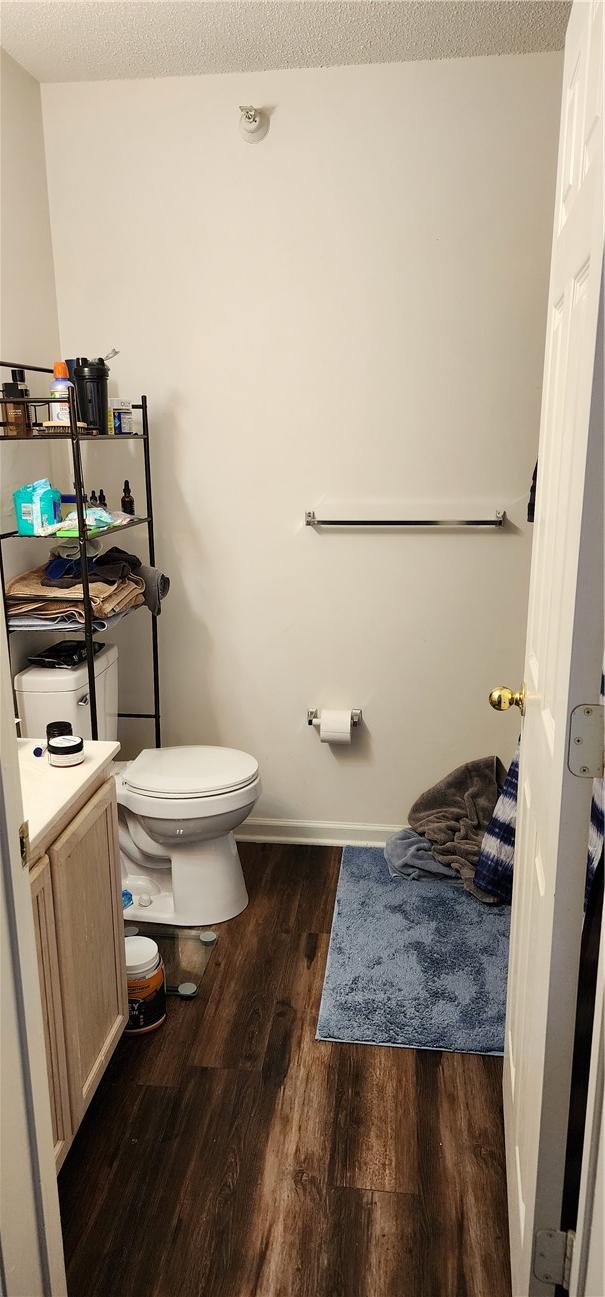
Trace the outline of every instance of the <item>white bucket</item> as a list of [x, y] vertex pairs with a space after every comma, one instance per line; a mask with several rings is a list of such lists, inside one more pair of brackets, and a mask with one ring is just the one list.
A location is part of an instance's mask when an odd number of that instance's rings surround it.
[[156, 942], [145, 936], [138, 935], [125, 937], [126, 962], [129, 1006], [129, 1021], [124, 1034], [143, 1034], [155, 1029], [166, 1020], [166, 995], [164, 966]]

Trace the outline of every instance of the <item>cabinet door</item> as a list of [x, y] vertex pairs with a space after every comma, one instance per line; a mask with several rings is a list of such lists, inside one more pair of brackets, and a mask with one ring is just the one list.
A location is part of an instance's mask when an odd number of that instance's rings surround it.
[[128, 1012], [116, 803], [114, 780], [107, 780], [49, 850], [60, 970], [72, 1124], [75, 1132], [127, 1021]]
[[72, 1133], [59, 969], [50, 868], [48, 856], [43, 856], [30, 871], [30, 880], [42, 1008], [51, 1109], [51, 1116], [56, 1168], [59, 1169], [71, 1143]]

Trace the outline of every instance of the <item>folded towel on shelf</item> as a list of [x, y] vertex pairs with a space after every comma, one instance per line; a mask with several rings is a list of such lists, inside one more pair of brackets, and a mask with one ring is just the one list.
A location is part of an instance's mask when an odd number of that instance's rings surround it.
[[[69, 592], [58, 588], [51, 588], [43, 586], [44, 568], [37, 568], [20, 575], [8, 583], [6, 590], [6, 601], [9, 615], [31, 614], [51, 620], [71, 611], [77, 621], [84, 622], [84, 595], [81, 583], [71, 588]], [[96, 581], [89, 582], [89, 596], [93, 615], [101, 617], [118, 612], [123, 612], [143, 601], [145, 587], [142, 578], [132, 575], [126, 580], [120, 581], [112, 586]]]
[[[158, 616], [161, 611], [161, 600], [165, 598], [170, 588], [170, 579], [157, 568], [143, 565], [138, 556], [130, 554], [118, 547], [112, 547], [103, 553], [88, 557], [87, 562], [89, 582], [100, 582], [110, 585], [127, 580], [134, 574], [143, 581], [144, 601], [154, 616]], [[62, 590], [76, 590], [81, 584], [81, 564], [79, 555], [65, 556], [54, 552], [45, 568], [41, 583], [45, 589]]]
[[129, 554], [117, 547], [113, 547], [95, 560], [94, 570], [97, 575], [103, 570], [108, 571], [112, 565], [117, 567], [122, 564], [144, 582], [144, 600], [146, 605], [155, 616], [159, 616], [161, 611], [161, 602], [169, 592], [170, 586], [170, 579], [157, 568], [143, 564], [137, 556]]
[[[130, 555], [115, 546], [105, 552], [88, 558], [87, 567], [89, 578], [109, 584], [114, 584], [122, 580], [128, 579], [132, 572], [136, 572], [141, 566], [141, 560], [135, 555]], [[68, 589], [78, 584], [81, 579], [81, 562], [79, 557], [66, 557], [54, 554], [45, 567], [45, 575], [41, 583], [46, 587]]]
[[391, 877], [404, 877], [415, 880], [433, 877], [458, 884], [461, 882], [460, 876], [449, 866], [441, 863], [435, 858], [428, 840], [411, 828], [403, 828], [389, 838], [385, 844], [384, 853]]
[[[67, 625], [84, 625], [85, 619], [83, 604], [72, 602], [67, 603], [56, 600], [37, 603], [33, 600], [8, 605], [9, 625], [14, 630], [20, 625], [24, 628], [24, 621], [33, 618], [45, 622], [50, 630], [55, 624], [62, 629]], [[99, 605], [93, 611], [93, 622], [97, 620], [102, 621], [119, 613], [122, 615], [143, 604], [144, 600], [142, 593], [137, 592], [132, 596], [124, 596], [109, 609]]]
[[154, 616], [159, 616], [161, 611], [161, 602], [169, 592], [170, 586], [170, 579], [157, 568], [140, 564], [137, 570], [137, 575], [145, 582], [144, 598], [146, 604]]
[[419, 797], [410, 810], [409, 825], [427, 838], [437, 862], [451, 867], [463, 879], [465, 888], [477, 898], [487, 903], [495, 903], [495, 898], [474, 885], [474, 875], [484, 833], [493, 813], [505, 773], [501, 762], [495, 755], [464, 763]]
[[[42, 631], [47, 634], [54, 631], [63, 633], [73, 630], [81, 633], [82, 623], [71, 612], [62, 613], [57, 617], [39, 617], [33, 614], [8, 615], [8, 630], [13, 631]], [[117, 626], [129, 612], [140, 605], [136, 603], [124, 613], [111, 614], [103, 618], [94, 617], [92, 621], [92, 628], [95, 633], [110, 630]], [[140, 604], [144, 601], [140, 595]]]
[[[51, 555], [60, 556], [67, 558], [79, 558], [80, 552], [79, 538], [64, 538], [50, 550]], [[101, 551], [101, 542], [94, 538], [87, 538], [86, 543], [86, 551], [89, 556], [97, 556]]]
[[94, 561], [94, 572], [99, 580], [112, 581], [116, 579], [126, 579], [133, 573], [138, 573], [141, 566], [141, 559], [136, 555], [131, 554], [116, 546], [113, 546], [97, 556]]
[[[48, 600], [67, 600], [66, 592], [42, 585], [45, 570], [43, 566], [25, 572], [14, 578], [6, 586], [7, 601], [21, 601], [25, 599]], [[107, 588], [106, 584], [100, 581], [89, 581], [89, 593], [92, 605], [102, 602], [111, 602], [123, 588], [129, 587], [140, 592], [144, 591], [144, 581], [132, 573], [126, 580], [117, 583], [115, 588]], [[68, 599], [75, 602], [83, 600], [83, 588], [81, 582], [72, 588]]]

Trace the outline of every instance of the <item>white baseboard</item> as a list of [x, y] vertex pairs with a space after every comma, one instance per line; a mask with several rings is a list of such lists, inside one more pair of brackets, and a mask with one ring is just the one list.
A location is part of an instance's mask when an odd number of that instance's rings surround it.
[[320, 821], [265, 819], [251, 817], [241, 827], [236, 836], [238, 840], [265, 843], [275, 842], [285, 844], [384, 846], [386, 839], [403, 826], [397, 825], [367, 824]]

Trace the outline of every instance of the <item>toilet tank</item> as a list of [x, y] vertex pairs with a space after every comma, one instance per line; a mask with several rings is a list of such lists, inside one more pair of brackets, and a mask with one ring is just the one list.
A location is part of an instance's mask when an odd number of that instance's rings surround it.
[[[47, 724], [52, 721], [63, 720], [71, 723], [74, 734], [91, 739], [91, 717], [88, 693], [88, 671], [86, 663], [74, 667], [58, 668], [32, 665], [15, 676], [14, 685], [22, 737], [45, 738]], [[98, 735], [99, 740], [116, 740], [118, 717], [118, 648], [108, 644], [95, 657], [95, 671]]]

